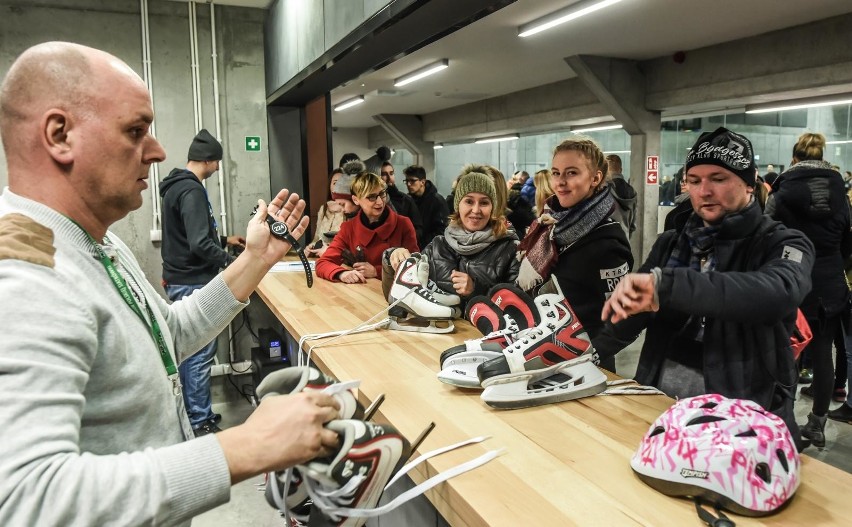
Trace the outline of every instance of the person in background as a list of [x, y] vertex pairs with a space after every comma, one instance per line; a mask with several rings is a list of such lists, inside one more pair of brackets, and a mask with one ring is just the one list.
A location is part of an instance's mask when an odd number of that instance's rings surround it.
[[[204, 128], [194, 137], [189, 149], [186, 169], [174, 168], [159, 186], [162, 199], [162, 240], [161, 249], [164, 289], [170, 301], [176, 301], [195, 292], [211, 281], [218, 273], [236, 258], [225, 251], [224, 246], [244, 247], [245, 239], [239, 236], [219, 237], [217, 225], [203, 182], [218, 171], [223, 152], [222, 145]], [[215, 338], [181, 363], [179, 368], [184, 400], [191, 425], [196, 436], [222, 431], [217, 426], [222, 417], [212, 411], [211, 380], [211, 369], [217, 348], [217, 339]]]
[[393, 165], [387, 161], [382, 164], [380, 176], [382, 180], [386, 185], [391, 205], [397, 213], [410, 219], [415, 229], [418, 239], [422, 236], [423, 226], [422, 219], [413, 198], [409, 195], [401, 192], [395, 185], [395, 171]]
[[[315, 236], [304, 252], [309, 256], [320, 257], [324, 253], [340, 226], [346, 218], [344, 212], [344, 206], [333, 199], [329, 199], [325, 204], [321, 206], [317, 214], [317, 220], [315, 224]], [[337, 183], [343, 174], [343, 170], [339, 168], [335, 168], [331, 174], [329, 182], [329, 196], [330, 198]]]
[[608, 165], [608, 176], [611, 182], [612, 191], [618, 205], [617, 209], [620, 215], [620, 220], [629, 239], [636, 229], [636, 218], [637, 194], [634, 188], [624, 178], [621, 157], [615, 154], [610, 154], [605, 157]]
[[536, 172], [534, 176], [536, 190], [534, 214], [537, 216], [544, 210], [545, 203], [554, 193], [550, 183], [551, 179], [551, 175], [550, 170], [544, 169]]
[[[468, 165], [457, 180], [453, 215], [443, 235], [436, 236], [421, 252], [429, 259], [429, 277], [441, 290], [460, 295], [463, 307], [471, 297], [485, 294], [494, 284], [514, 281], [518, 273], [519, 263], [515, 256], [518, 239], [514, 232], [508, 229], [506, 219], [493, 204], [498, 198], [493, 176], [474, 170], [482, 168]], [[398, 267], [411, 253], [407, 248], [397, 248], [386, 252], [387, 258], [384, 272], [394, 273]]]
[[438, 192], [432, 182], [426, 179], [426, 170], [422, 167], [415, 164], [404, 169], [405, 181], [409, 194], [413, 199], [415, 203], [423, 221], [423, 231], [422, 236], [418, 238], [418, 246], [425, 247], [436, 236], [443, 233], [448, 221], [449, 211], [446, 201]]
[[397, 214], [388, 204], [388, 194], [384, 183], [378, 175], [366, 172], [363, 163], [352, 161], [346, 165], [345, 172], [354, 172], [350, 166], [356, 163], [360, 164], [362, 170], [351, 182], [352, 201], [360, 210], [356, 217], [344, 222], [326, 251], [316, 264], [316, 272], [318, 276], [330, 281], [339, 281], [350, 284], [365, 283], [368, 278], [381, 278], [382, 253], [390, 247], [404, 247], [412, 252], [418, 252], [418, 247], [414, 227], [408, 218]]
[[766, 214], [790, 228], [802, 231], [815, 247], [815, 260], [811, 274], [813, 288], [801, 303], [800, 308], [807, 319], [814, 337], [802, 354], [808, 354], [813, 366], [813, 406], [807, 422], [802, 428], [802, 435], [819, 448], [825, 445], [824, 428], [832, 394], [834, 371], [832, 363], [832, 342], [840, 327], [842, 315], [848, 307], [850, 296], [844, 273], [844, 263], [852, 254], [852, 240], [850, 210], [841, 175], [824, 160], [825, 136], [817, 133], [806, 133], [801, 135], [793, 148], [791, 166], [776, 179], [766, 207]]
[[747, 138], [722, 127], [700, 136], [686, 157], [685, 177], [694, 213], [658, 237], [639, 270], [624, 277], [609, 297], [600, 316], [608, 324], [592, 342], [602, 361], [624, 348], [646, 330], [635, 378], [639, 383], [656, 387], [672, 397], [683, 398], [708, 393], [751, 400], [783, 419], [800, 449], [804, 447], [793, 412], [796, 372], [790, 340], [797, 316], [797, 307], [810, 289], [810, 270], [813, 263], [813, 245], [801, 232], [788, 228], [764, 215], [752, 196], [756, 175], [753, 147]]
[[536, 187], [535, 178], [531, 177], [526, 171], [520, 171], [520, 179], [522, 186], [520, 192], [521, 196], [531, 207], [535, 207]]
[[269, 471], [279, 471], [335, 451], [338, 435], [322, 425], [338, 416], [338, 405], [330, 395], [313, 391], [265, 398], [243, 424], [195, 439], [187, 419], [175, 366], [223, 330], [248, 303], [248, 298], [268, 271], [291, 247], [269, 233], [267, 214], [285, 223], [297, 239], [305, 232], [304, 201], [283, 189], [267, 204], [258, 199], [258, 211], [247, 225], [245, 250], [202, 289], [169, 305], [147, 280], [136, 258], [110, 227], [143, 204], [150, 165], [165, 161], [165, 150], [149, 131], [154, 118], [150, 95], [143, 80], [123, 61], [103, 51], [71, 43], [46, 42], [27, 49], [13, 62], [0, 86], [0, 129], [8, 172], [8, 186], [0, 196], [0, 312], [5, 327], [0, 344], [0, 393], [8, 394], [0, 408], [4, 436], [0, 444], [0, 526], [67, 525], [188, 525], [193, 517], [229, 501], [231, 485]]
[[351, 186], [356, 176], [362, 173], [366, 170], [364, 164], [359, 159], [355, 159], [346, 163], [341, 167], [342, 173], [331, 187], [331, 198], [342, 208], [345, 220], [344, 221], [354, 218], [359, 214], [361, 209], [353, 202]]
[[518, 182], [509, 189], [507, 199], [507, 207], [506, 216], [512, 227], [517, 233], [519, 237], [523, 237], [529, 227], [536, 218], [535, 212], [528, 202], [520, 195], [524, 185]]
[[[580, 136], [562, 141], [554, 150], [551, 171], [551, 185], [555, 194], [546, 201], [541, 215], [532, 225], [519, 246], [519, 253], [522, 258], [517, 285], [535, 297], [551, 277], [555, 277], [561, 290], [591, 338], [595, 337], [604, 325], [599, 316], [604, 303], [622, 277], [632, 269], [633, 257], [629, 243], [619, 221], [614, 218], [616, 202], [606, 178], [607, 166], [603, 153], [596, 143], [588, 138]], [[614, 357], [601, 365], [614, 372], [615, 366]]]
[[684, 177], [684, 171], [682, 166], [675, 175], [674, 180], [679, 186], [680, 192], [676, 195], [674, 203], [674, 208], [667, 213], [664, 222], [664, 231], [675, 229], [677, 225], [682, 224], [694, 211], [690, 198], [688, 185]]

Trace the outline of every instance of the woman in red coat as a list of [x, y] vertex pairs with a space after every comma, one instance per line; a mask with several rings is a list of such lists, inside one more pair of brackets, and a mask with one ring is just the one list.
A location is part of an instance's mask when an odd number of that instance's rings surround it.
[[385, 183], [377, 175], [370, 173], [362, 173], [355, 177], [351, 185], [352, 200], [360, 209], [360, 213], [355, 217], [344, 222], [326, 251], [316, 264], [316, 274], [324, 279], [349, 283], [365, 283], [368, 278], [379, 278], [381, 274], [381, 259], [383, 251], [390, 247], [404, 247], [413, 253], [419, 250], [413, 225], [408, 218], [397, 214], [387, 203], [388, 198]]

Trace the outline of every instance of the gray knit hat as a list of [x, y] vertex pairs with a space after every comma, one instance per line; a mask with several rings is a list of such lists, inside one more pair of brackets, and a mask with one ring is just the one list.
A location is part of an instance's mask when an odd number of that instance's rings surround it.
[[391, 150], [386, 146], [380, 146], [376, 151], [375, 155], [372, 156], [364, 161], [366, 167], [366, 171], [377, 174], [380, 174], [383, 163], [389, 161], [391, 157]]
[[332, 189], [332, 199], [341, 199], [352, 200], [352, 195], [351, 186], [356, 176], [367, 171], [363, 162], [357, 159], [345, 163], [342, 168], [343, 173], [337, 181]]
[[473, 192], [483, 194], [489, 197], [493, 205], [496, 204], [496, 189], [492, 177], [482, 173], [476, 172], [468, 172], [459, 178], [455, 187], [454, 194], [454, 211], [458, 213], [460, 202], [465, 195]]
[[192, 142], [189, 149], [187, 159], [191, 161], [218, 161], [223, 159], [223, 148], [220, 142], [204, 128], [197, 133]]

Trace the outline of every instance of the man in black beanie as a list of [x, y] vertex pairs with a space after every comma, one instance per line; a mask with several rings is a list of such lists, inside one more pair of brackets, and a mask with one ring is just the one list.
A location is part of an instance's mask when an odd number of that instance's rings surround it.
[[675, 229], [664, 232], [656, 241], [645, 263], [635, 272], [623, 277], [604, 306], [601, 318], [609, 323], [592, 343], [602, 358], [611, 357], [638, 337], [643, 328], [647, 330], [635, 377], [642, 384], [656, 386], [671, 397], [689, 397], [707, 393], [752, 400], [784, 420], [800, 449], [808, 445], [802, 441], [793, 413], [797, 371], [790, 343], [799, 305], [811, 288], [810, 272], [814, 261], [814, 245], [801, 233], [765, 216], [752, 194], [755, 183], [754, 151], [748, 138], [723, 128], [701, 135], [686, 157], [685, 177], [693, 212], [680, 217]]
[[[162, 199], [162, 251], [164, 288], [170, 300], [176, 301], [203, 287], [235, 259], [224, 249], [225, 245], [244, 247], [245, 239], [240, 236], [219, 237], [217, 225], [203, 182], [215, 173], [223, 156], [223, 146], [206, 129], [202, 129], [194, 138], [189, 148], [186, 169], [174, 168], [159, 186]], [[210, 389], [210, 370], [217, 348], [215, 339], [179, 365], [180, 380], [183, 386], [183, 396], [189, 419], [196, 437], [221, 430], [216, 426], [221, 416], [213, 413]]]

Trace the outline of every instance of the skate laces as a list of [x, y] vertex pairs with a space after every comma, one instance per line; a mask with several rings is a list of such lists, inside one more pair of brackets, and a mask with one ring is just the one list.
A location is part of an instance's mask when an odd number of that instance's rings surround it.
[[667, 395], [653, 386], [642, 385], [633, 379], [619, 379], [617, 380], [607, 381], [607, 390], [596, 395], [600, 396], [621, 395]]
[[[360, 486], [368, 477], [363, 475], [353, 475], [349, 481], [338, 489], [323, 489], [321, 483], [310, 478], [305, 479], [308, 492], [317, 507], [333, 520], [338, 521], [343, 517], [369, 518], [381, 515], [395, 509], [443, 482], [479, 467], [494, 459], [506, 449], [493, 450], [438, 474], [400, 495], [385, 505], [369, 509], [346, 507], [352, 503]], [[468, 445], [482, 442], [490, 437], [480, 436], [425, 453], [413, 461], [403, 466], [384, 487], [384, 491], [415, 467], [430, 458]]]

